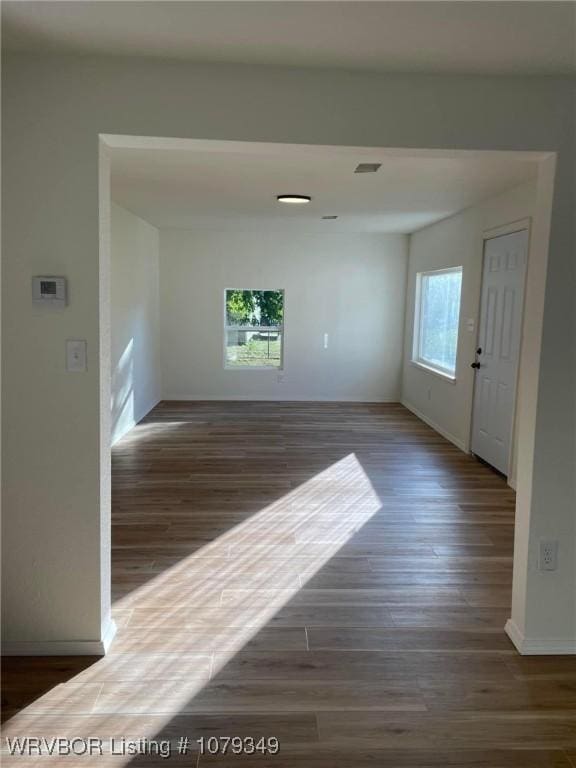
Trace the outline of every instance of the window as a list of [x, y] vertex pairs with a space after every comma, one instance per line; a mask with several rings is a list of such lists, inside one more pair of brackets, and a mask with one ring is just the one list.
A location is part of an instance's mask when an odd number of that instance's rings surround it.
[[438, 271], [417, 273], [417, 291], [413, 362], [430, 368], [451, 378], [455, 377], [462, 274], [462, 267], [457, 267]]
[[225, 368], [265, 368], [278, 369], [282, 368], [283, 343], [284, 290], [251, 290], [229, 289], [225, 291]]

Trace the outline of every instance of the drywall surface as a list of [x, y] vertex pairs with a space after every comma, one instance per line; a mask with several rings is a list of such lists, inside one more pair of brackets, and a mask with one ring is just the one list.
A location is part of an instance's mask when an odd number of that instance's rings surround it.
[[[107, 191], [104, 173], [99, 194], [99, 134], [106, 134], [451, 150], [534, 150], [557, 153], [550, 238], [540, 217], [534, 222], [539, 261], [546, 270], [546, 297], [523, 339], [523, 357], [536, 363], [525, 367], [529, 396], [522, 405], [517, 516], [526, 532], [526, 547], [516, 559], [513, 618], [521, 636], [572, 642], [576, 636], [576, 533], [574, 480], [576, 361], [566, 353], [575, 346], [574, 173], [574, 80], [568, 78], [395, 75], [249, 66], [206, 65], [132, 58], [9, 54], [3, 61], [3, 217], [3, 459], [4, 631], [12, 640], [92, 639], [101, 637], [110, 620], [105, 592], [110, 555], [106, 532], [109, 512], [109, 425], [110, 398], [104, 382], [110, 376], [106, 321], [108, 297], [105, 233], [99, 230], [99, 203]], [[71, 289], [70, 305], [63, 312], [47, 316], [36, 312], [30, 302], [30, 276], [47, 272], [68, 276]], [[88, 340], [89, 368], [85, 374], [66, 374], [62, 361], [66, 337]], [[536, 570], [538, 537], [548, 535], [562, 541], [558, 571], [544, 574]]]
[[111, 354], [112, 376], [111, 382], [112, 442], [116, 442], [140, 420], [161, 398], [160, 342], [159, 329], [159, 242], [158, 229], [117, 205], [112, 205], [111, 222]]
[[[487, 230], [532, 216], [535, 204], [536, 182], [522, 185], [419, 231], [410, 236], [409, 268], [406, 309], [406, 332], [404, 354], [402, 399], [404, 403], [465, 451], [469, 449], [474, 383], [474, 371], [469, 367], [475, 357], [482, 276], [483, 250], [483, 233]], [[455, 381], [451, 381], [412, 363], [413, 351], [415, 307], [417, 272], [461, 265], [463, 269], [460, 319]], [[474, 323], [471, 330], [468, 324], [470, 320]]]
[[[163, 399], [268, 399], [398, 401], [400, 394], [404, 306], [407, 253], [407, 237], [394, 235], [346, 235], [226, 233], [162, 230], [161, 235], [161, 311], [163, 383]], [[224, 368], [224, 289], [284, 289], [285, 310], [283, 370], [237, 370]], [[328, 348], [324, 349], [324, 336], [328, 333]]]

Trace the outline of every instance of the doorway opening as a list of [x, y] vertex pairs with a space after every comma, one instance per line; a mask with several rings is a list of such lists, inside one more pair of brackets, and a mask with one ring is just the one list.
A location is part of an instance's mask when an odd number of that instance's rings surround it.
[[[483, 184], [488, 195], [490, 175], [496, 166], [501, 169], [507, 163], [529, 164], [534, 174], [535, 198], [524, 302], [526, 309], [524, 316], [531, 320], [524, 323], [524, 331], [522, 335], [518, 379], [518, 393], [515, 399], [515, 441], [520, 448], [513, 458], [519, 479], [516, 519], [517, 525], [525, 525], [529, 511], [529, 482], [531, 474], [530, 440], [521, 440], [532, 429], [536, 403], [535, 396], [538, 372], [532, 362], [539, 357], [539, 350], [543, 304], [547, 250], [547, 238], [551, 206], [551, 192], [554, 169], [554, 157], [548, 154], [524, 152], [457, 151], [453, 152], [438, 151], [285, 145], [238, 142], [222, 142], [111, 136], [101, 136], [101, 275], [102, 351], [101, 355], [102, 409], [103, 457], [110, 456], [111, 418], [109, 404], [111, 400], [111, 339], [109, 333], [110, 293], [110, 264], [111, 178], [113, 182], [115, 157], [124, 163], [125, 174], [119, 187], [126, 209], [141, 216], [154, 201], [141, 191], [146, 189], [142, 176], [130, 175], [130, 169], [139, 168], [142, 174], [146, 157], [153, 157], [156, 168], [159, 152], [166, 160], [174, 185], [169, 189], [158, 185], [165, 208], [159, 215], [163, 222], [157, 225], [162, 229], [170, 229], [174, 233], [165, 237], [175, 258], [168, 264], [163, 290], [169, 285], [172, 301], [176, 296], [183, 306], [191, 306], [195, 302], [187, 301], [193, 282], [193, 273], [181, 272], [179, 279], [174, 266], [179, 263], [178, 270], [186, 267], [186, 246], [181, 232], [194, 228], [203, 232], [203, 247], [208, 251], [212, 246], [214, 254], [220, 247], [208, 242], [207, 232], [219, 231], [220, 235], [238, 227], [238, 213], [246, 221], [251, 220], [251, 226], [262, 226], [263, 213], [245, 186], [243, 196], [239, 198], [237, 190], [231, 189], [236, 204], [240, 198], [247, 208], [236, 212], [236, 221], [232, 221], [234, 212], [228, 211], [228, 230], [222, 216], [215, 215], [214, 210], [204, 205], [206, 189], [199, 197], [197, 188], [186, 204], [183, 193], [190, 178], [210, 179], [207, 189], [215, 189], [221, 206], [227, 202], [214, 179], [218, 177], [217, 166], [221, 160], [229, 167], [238, 162], [240, 170], [260, 165], [265, 168], [279, 162], [284, 169], [294, 164], [296, 159], [309, 170], [301, 178], [305, 180], [306, 192], [319, 180], [314, 171], [314, 162], [325, 168], [331, 168], [340, 163], [353, 165], [368, 160], [388, 161], [390, 166], [390, 186], [407, 193], [404, 202], [387, 200], [373, 187], [361, 201], [363, 208], [347, 211], [348, 215], [337, 214], [333, 199], [328, 198], [323, 210], [311, 207], [315, 214], [314, 222], [309, 218], [307, 225], [309, 233], [317, 235], [326, 233], [323, 227], [336, 225], [330, 236], [337, 240], [346, 238], [354, 229], [347, 228], [349, 221], [356, 230], [361, 222], [371, 234], [380, 233], [383, 225], [387, 234], [404, 236], [453, 216], [456, 210], [448, 205], [442, 209], [437, 193], [434, 206], [427, 208], [413, 191], [418, 177], [425, 188], [438, 190], [438, 163], [449, 169], [451, 163], [457, 164], [451, 169], [461, 173], [458, 163], [469, 162], [484, 170], [477, 176], [478, 185], [476, 198], [463, 199], [462, 210], [481, 202], [483, 195], [477, 195]], [[401, 399], [380, 394], [376, 397], [369, 388], [361, 399], [350, 394], [357, 380], [359, 347], [369, 356], [372, 352], [370, 345], [361, 346], [372, 331], [369, 323], [354, 342], [340, 350], [340, 354], [346, 353], [345, 373], [335, 376], [326, 363], [332, 353], [333, 336], [327, 328], [310, 323], [309, 335], [318, 335], [318, 355], [313, 359], [321, 365], [317, 376], [303, 375], [291, 381], [290, 369], [294, 370], [293, 341], [291, 318], [298, 316], [298, 307], [293, 298], [295, 293], [284, 285], [262, 280], [260, 285], [251, 281], [250, 286], [255, 290], [282, 289], [286, 308], [284, 363], [282, 370], [269, 366], [270, 370], [262, 372], [265, 378], [256, 377], [256, 371], [227, 371], [222, 362], [222, 342], [225, 330], [222, 324], [223, 309], [219, 304], [207, 310], [200, 300], [200, 323], [204, 326], [200, 345], [189, 349], [189, 354], [171, 360], [168, 366], [163, 360], [163, 373], [168, 372], [162, 382], [162, 400], [208, 400], [272, 400], [279, 401], [310, 400], [339, 401], [363, 399], [368, 402]], [[199, 349], [207, 344], [217, 350], [217, 355], [210, 357], [215, 368], [207, 379], [197, 378], [203, 388], [196, 390], [188, 389], [192, 368], [199, 372], [198, 359]], [[293, 219], [285, 217], [278, 228], [276, 209], [273, 215], [274, 223], [269, 229], [261, 228], [259, 237], [263, 234], [270, 256], [268, 264], [272, 263], [272, 257], [278, 246], [280, 231], [295, 233], [298, 229]], [[344, 286], [336, 291], [342, 306], [354, 295], [355, 269], [345, 277], [349, 290]], [[110, 486], [104, 488], [103, 501], [106, 525], [110, 526]], [[389, 295], [391, 307], [395, 296], [406, 297], [407, 283], [399, 281]], [[469, 427], [472, 422], [472, 386], [469, 386], [467, 417]], [[418, 416], [443, 434], [442, 428], [431, 419], [413, 409]], [[129, 349], [122, 362], [125, 371], [135, 370], [133, 365], [124, 365], [134, 349], [128, 344]], [[219, 300], [224, 294], [224, 290], [232, 284], [227, 280], [217, 285]], [[174, 324], [168, 324], [168, 335], [175, 339], [180, 331]], [[459, 447], [469, 449], [471, 437], [469, 431], [464, 436]], [[384, 377], [390, 373], [384, 368], [375, 368], [375, 377]], [[461, 333], [467, 326], [469, 318], [461, 318], [460, 331], [462, 338], [471, 340]], [[209, 274], [205, 263], [197, 262], [203, 272], [196, 272], [195, 277]], [[312, 381], [318, 388], [311, 391], [297, 387]], [[242, 252], [248, 254], [254, 243], [247, 238]], [[400, 341], [400, 355], [406, 362], [405, 335], [404, 342]], [[110, 551], [108, 545], [103, 554], [103, 563], [109, 564]], [[194, 157], [188, 170], [182, 162], [184, 156]], [[336, 381], [343, 387], [334, 394], [329, 388]], [[182, 390], [175, 385], [178, 376], [187, 383]], [[398, 383], [403, 377], [401, 364], [395, 374]], [[321, 289], [311, 297], [318, 307]], [[110, 607], [109, 596], [103, 593], [103, 605]], [[211, 325], [212, 309], [218, 317], [217, 323]], [[135, 424], [141, 415], [133, 411], [131, 419]], [[277, 185], [278, 168], [270, 174]], [[213, 344], [209, 336], [213, 331], [219, 342]], [[115, 399], [123, 406], [130, 401], [130, 395], [127, 400]], [[189, 328], [198, 326], [185, 326], [185, 336], [190, 338]], [[247, 285], [244, 279], [237, 279], [234, 284]], [[306, 285], [306, 273], [302, 273], [300, 282]], [[103, 582], [109, 583], [109, 566]], [[311, 199], [318, 202], [319, 194], [312, 194]], [[398, 326], [404, 327], [403, 312]], [[356, 313], [359, 320], [363, 317], [363, 310]], [[211, 295], [209, 286], [204, 295]], [[474, 246], [481, 249], [481, 241]], [[149, 428], [162, 430], [163, 426]], [[460, 347], [457, 356], [462, 357]], [[395, 390], [393, 381], [390, 391]], [[498, 221], [501, 226], [507, 221]], [[291, 257], [287, 250], [286, 259]], [[523, 441], [527, 448], [522, 450]], [[385, 161], [381, 166], [386, 169]], [[268, 199], [272, 203], [271, 194]]]

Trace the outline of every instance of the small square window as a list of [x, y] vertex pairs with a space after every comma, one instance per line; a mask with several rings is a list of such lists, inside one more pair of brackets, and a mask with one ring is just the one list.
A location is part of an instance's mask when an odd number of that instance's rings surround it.
[[284, 308], [284, 290], [261, 290], [227, 289], [225, 293], [225, 367], [233, 369], [282, 369], [283, 360]]
[[438, 271], [417, 273], [416, 305], [414, 331], [413, 361], [451, 378], [455, 378], [462, 278], [462, 267], [457, 267]]

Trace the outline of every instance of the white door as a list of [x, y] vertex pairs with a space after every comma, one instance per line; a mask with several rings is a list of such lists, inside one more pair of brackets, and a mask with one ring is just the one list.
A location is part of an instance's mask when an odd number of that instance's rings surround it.
[[528, 229], [485, 240], [478, 346], [476, 360], [473, 365], [476, 369], [471, 449], [473, 453], [484, 460], [504, 474], [508, 475], [520, 343], [524, 281], [528, 248]]

